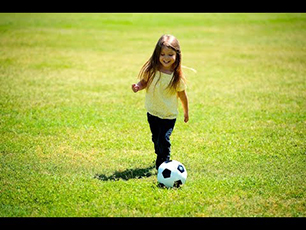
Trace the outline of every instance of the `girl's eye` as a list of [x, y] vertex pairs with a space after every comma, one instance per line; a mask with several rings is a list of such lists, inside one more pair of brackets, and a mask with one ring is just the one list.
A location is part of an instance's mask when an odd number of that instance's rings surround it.
[[164, 56], [166, 54], [161, 53], [161, 56]]

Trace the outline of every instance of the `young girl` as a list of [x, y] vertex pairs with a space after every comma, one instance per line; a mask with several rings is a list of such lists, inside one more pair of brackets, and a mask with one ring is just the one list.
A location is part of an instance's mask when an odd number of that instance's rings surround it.
[[164, 35], [158, 40], [153, 53], [149, 60], [144, 64], [138, 76], [140, 80], [137, 84], [132, 84], [132, 89], [135, 93], [146, 88], [145, 106], [147, 111], [147, 117], [152, 135], [152, 139], [157, 156], [156, 163], [156, 169], [165, 161], [170, 160], [170, 149], [171, 145], [170, 140], [170, 136], [173, 130], [178, 112], [178, 97], [181, 100], [184, 113], [184, 123], [188, 122], [189, 118], [188, 111], [188, 99], [186, 93], [186, 87], [185, 80], [181, 68], [181, 63], [182, 57], [179, 42], [173, 35]]

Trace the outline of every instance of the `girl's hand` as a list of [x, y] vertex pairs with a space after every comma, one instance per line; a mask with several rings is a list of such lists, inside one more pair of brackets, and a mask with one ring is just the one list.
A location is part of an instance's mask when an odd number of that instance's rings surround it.
[[186, 124], [189, 120], [189, 116], [188, 113], [184, 113], [184, 121]]
[[178, 96], [180, 99], [181, 100], [184, 112], [184, 121], [186, 124], [189, 120], [188, 105], [188, 100], [187, 95], [185, 90], [183, 91], [178, 92]]
[[132, 84], [132, 89], [134, 92], [135, 93], [139, 91], [140, 89], [139, 85], [137, 84]]

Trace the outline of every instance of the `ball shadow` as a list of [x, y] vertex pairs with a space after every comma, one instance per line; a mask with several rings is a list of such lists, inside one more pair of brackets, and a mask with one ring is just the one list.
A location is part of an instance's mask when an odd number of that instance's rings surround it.
[[116, 181], [121, 179], [124, 180], [135, 179], [139, 179], [149, 177], [153, 175], [154, 174], [150, 171], [156, 166], [152, 166], [144, 168], [127, 169], [123, 171], [117, 171], [113, 173], [114, 174], [108, 176], [104, 174], [97, 174], [93, 177], [96, 178], [103, 181]]

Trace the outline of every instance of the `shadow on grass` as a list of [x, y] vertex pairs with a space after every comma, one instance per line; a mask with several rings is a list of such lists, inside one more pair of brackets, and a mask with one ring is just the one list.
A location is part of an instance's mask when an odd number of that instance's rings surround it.
[[113, 175], [107, 176], [103, 174], [97, 174], [93, 177], [96, 178], [103, 181], [116, 181], [120, 179], [124, 180], [135, 179], [139, 179], [152, 176], [153, 174], [154, 173], [150, 172], [156, 166], [149, 166], [151, 167], [143, 168], [127, 169], [123, 171], [117, 171], [112, 174]]

